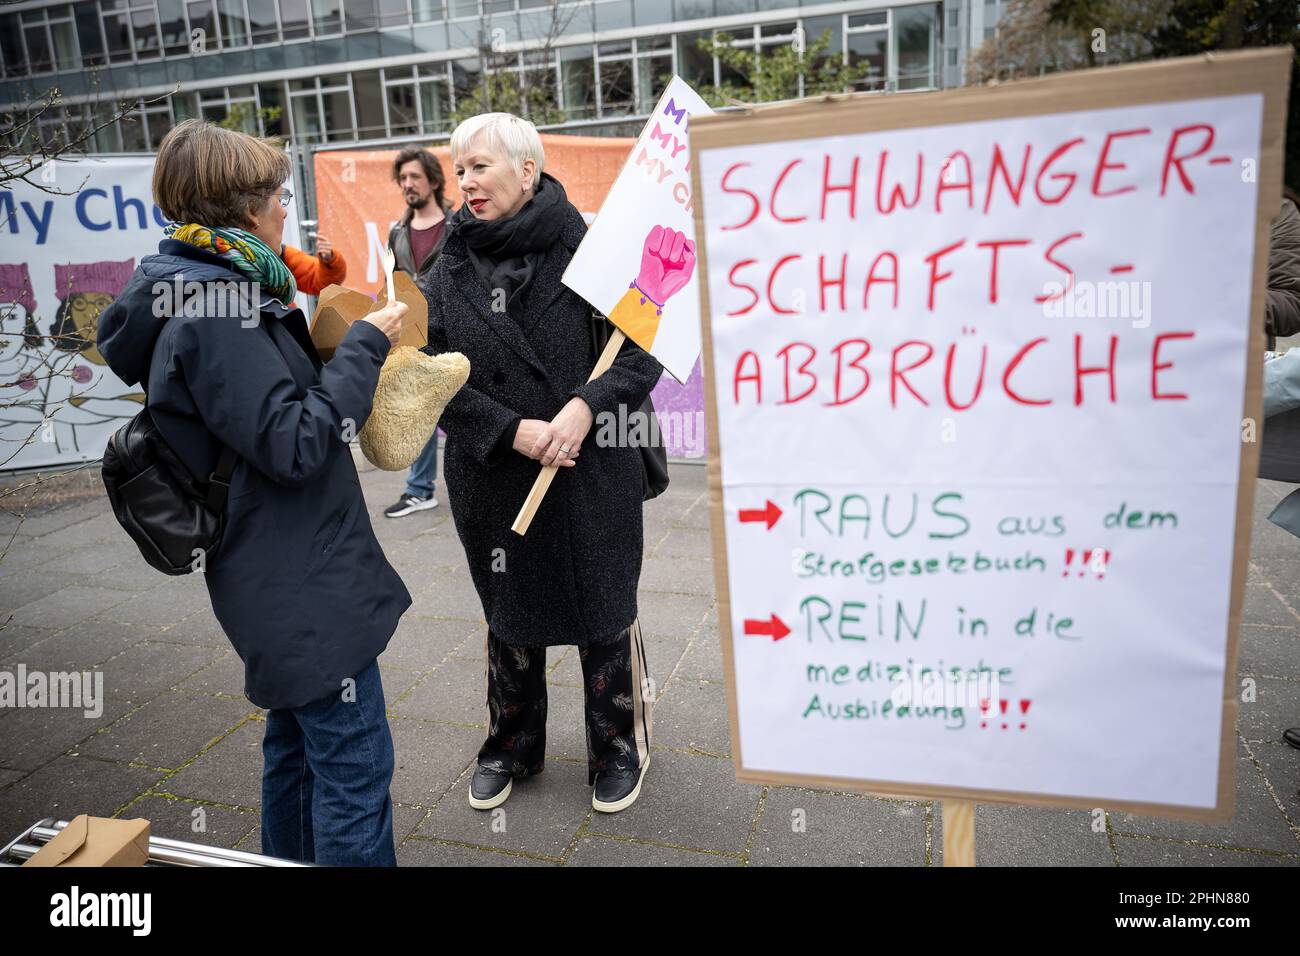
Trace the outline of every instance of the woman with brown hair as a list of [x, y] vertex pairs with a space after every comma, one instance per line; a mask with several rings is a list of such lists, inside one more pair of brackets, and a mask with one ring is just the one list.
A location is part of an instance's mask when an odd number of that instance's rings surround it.
[[98, 323], [98, 346], [113, 371], [127, 384], [142, 383], [156, 428], [194, 476], [213, 475], [219, 459], [238, 456], [227, 495], [225, 528], [218, 550], [204, 557], [204, 576], [216, 617], [245, 665], [245, 696], [266, 710], [261, 826], [263, 852], [278, 857], [340, 865], [394, 865], [390, 785], [394, 760], [377, 660], [412, 599], [373, 534], [347, 439], [368, 419], [381, 366], [399, 337], [405, 306], [395, 302], [355, 322], [326, 366], [311, 342], [305, 317], [293, 304], [295, 283], [279, 252], [287, 201], [288, 157], [277, 144], [192, 119], [173, 128], [160, 145], [153, 180], [154, 199], [170, 223], [156, 255], [148, 256]]

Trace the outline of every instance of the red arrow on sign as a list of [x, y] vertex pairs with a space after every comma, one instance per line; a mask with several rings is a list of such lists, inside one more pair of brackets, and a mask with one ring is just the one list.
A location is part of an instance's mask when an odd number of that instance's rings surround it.
[[771, 636], [774, 642], [788, 635], [791, 631], [778, 616], [772, 614], [769, 620], [755, 619], [744, 619], [744, 631], [745, 635]]
[[740, 509], [739, 514], [739, 519], [742, 523], [749, 522], [765, 522], [768, 530], [772, 528], [782, 514], [781, 510], [772, 500], [767, 500], [765, 509]]

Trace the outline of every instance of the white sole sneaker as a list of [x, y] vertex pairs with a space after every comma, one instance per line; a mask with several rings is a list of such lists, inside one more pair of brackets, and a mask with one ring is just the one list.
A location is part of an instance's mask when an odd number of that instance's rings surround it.
[[391, 512], [385, 511], [385, 517], [392, 518], [397, 518], [404, 517], [417, 512], [435, 509], [440, 505], [436, 498], [431, 498], [416, 505], [409, 506], [399, 511]]
[[648, 772], [649, 761], [647, 761], [642, 770], [636, 786], [632, 792], [620, 800], [612, 802], [603, 802], [598, 800], [593, 791], [592, 806], [596, 811], [606, 813], [616, 813], [632, 805], [638, 798]]
[[469, 802], [472, 808], [478, 810], [488, 810], [496, 808], [505, 802], [511, 794], [513, 783], [511, 779], [500, 793], [493, 797], [484, 800], [480, 800], [474, 797], [471, 791], [469, 794]]

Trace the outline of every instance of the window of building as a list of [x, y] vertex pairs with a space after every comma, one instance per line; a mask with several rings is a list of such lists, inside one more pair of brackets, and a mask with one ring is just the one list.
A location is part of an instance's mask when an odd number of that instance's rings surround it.
[[715, 16], [714, 0], [674, 0], [676, 13], [674, 19], [678, 21], [704, 18]]
[[115, 121], [116, 103], [110, 102], [103, 102], [92, 106], [88, 105], [84, 107], [88, 131], [94, 131], [85, 145], [87, 149], [102, 153], [122, 152], [120, 123]]
[[147, 131], [150, 151], [156, 151], [164, 138], [174, 125], [169, 104], [164, 98], [163, 102], [146, 106], [143, 111], [142, 118]]
[[146, 129], [139, 115], [132, 113], [121, 118], [117, 124], [120, 128], [122, 143], [122, 151], [129, 153], [143, 153], [148, 151]]
[[67, 4], [26, 11], [21, 16], [28, 61], [32, 73], [45, 73], [79, 68], [79, 53], [71, 6]]
[[132, 58], [133, 42], [131, 37], [130, 16], [125, 0], [100, 0], [103, 14], [103, 27], [106, 41], [108, 58], [111, 63], [130, 62]]
[[438, 63], [419, 67], [419, 102], [421, 131], [425, 133], [449, 132], [452, 127], [451, 85], [449, 80], [448, 63]]
[[67, 116], [64, 110], [59, 108], [50, 108], [36, 116], [35, 125], [35, 135], [38, 142], [49, 152], [54, 152], [67, 146], [70, 142]]
[[23, 45], [18, 13], [0, 16], [0, 56], [3, 60], [5, 77], [14, 77], [25, 76], [28, 72], [27, 60]]
[[410, 25], [411, 19], [410, 0], [378, 0], [377, 8], [377, 23], [380, 29], [386, 28]]
[[321, 91], [322, 113], [325, 123], [327, 140], [356, 139], [356, 124], [348, 82], [349, 77], [345, 74], [340, 76], [324, 77], [321, 81]]
[[419, 129], [419, 108], [414, 66], [404, 68], [386, 69], [382, 71], [385, 96], [386, 122], [391, 135], [398, 136], [416, 134]]
[[221, 34], [221, 45], [223, 49], [243, 48], [249, 45], [250, 39], [247, 20], [242, 0], [216, 0], [218, 18]]
[[276, 0], [246, 0], [251, 42], [255, 45], [280, 43], [280, 36]]
[[160, 58], [162, 46], [156, 7], [153, 2], [140, 2], [134, 0], [128, 6], [130, 19], [133, 49], [137, 61]]
[[292, 121], [295, 140], [300, 143], [314, 143], [324, 140], [319, 98], [313, 89], [311, 95], [299, 95], [291, 92]]
[[558, 114], [560, 96], [556, 52], [551, 50], [531, 50], [521, 52], [518, 75], [520, 88], [524, 92], [528, 115], [536, 123], [553, 122], [560, 118]]
[[313, 35], [317, 36], [336, 35], [342, 32], [343, 23], [340, 8], [340, 0], [310, 0], [312, 19]]
[[295, 139], [302, 143], [356, 139], [356, 124], [353, 111], [350, 81], [348, 73], [290, 81], [290, 97]]
[[192, 0], [186, 3], [186, 10], [194, 53], [215, 52], [220, 49], [220, 35], [215, 0]]
[[354, 32], [373, 31], [377, 26], [376, 0], [346, 0], [343, 6], [345, 21], [345, 28], [347, 32]]
[[383, 102], [383, 84], [379, 70], [352, 73], [351, 79], [356, 108], [358, 139], [377, 139], [386, 136]]
[[894, 9], [894, 46], [897, 65], [897, 90], [936, 88], [939, 84], [937, 75], [939, 28], [939, 8], [937, 3]]
[[445, 6], [443, 0], [410, 0], [413, 20], [418, 23], [442, 20], [444, 18]]
[[651, 112], [670, 81], [674, 72], [671, 39], [667, 36], [636, 39], [637, 66], [636, 77], [636, 112], [642, 114]]
[[258, 104], [258, 111], [262, 135], [269, 136], [286, 137], [290, 130], [289, 120], [284, 111], [284, 96], [282, 82], [260, 83], [257, 88]]
[[890, 29], [888, 11], [876, 11], [867, 14], [848, 16], [845, 34], [847, 61], [850, 66], [870, 71], [866, 77], [853, 83], [853, 89], [861, 91], [885, 90], [889, 73], [888, 56]]
[[712, 31], [700, 31], [676, 35], [678, 73], [687, 83], [696, 88], [712, 85], [716, 83], [713, 54], [700, 49], [700, 40], [712, 40]]
[[27, 62], [31, 73], [38, 74], [53, 72], [54, 67], [52, 49], [44, 19], [44, 10], [28, 11], [22, 14], [23, 27], [22, 31], [27, 53]]
[[[92, 2], [88, 3], [75, 4], [74, 13], [79, 47], [83, 66], [89, 67], [100, 66], [106, 62], [100, 13], [97, 4]], [[0, 34], [4, 28], [0, 26]]]
[[452, 74], [453, 106], [457, 111], [462, 111], [466, 104], [471, 103], [478, 97], [482, 80], [481, 63], [477, 58], [468, 58], [455, 61], [451, 64]]
[[166, 56], [184, 56], [190, 53], [190, 43], [189, 28], [187, 24], [184, 0], [158, 0], [159, 27], [161, 35], [163, 51]]
[[825, 16], [805, 19], [800, 23], [804, 31], [805, 43], [809, 48], [826, 36], [827, 40], [827, 47], [818, 54], [814, 65], [819, 66], [829, 61], [839, 64], [845, 63], [845, 45], [844, 22], [842, 16]]
[[576, 46], [561, 47], [558, 51], [561, 69], [562, 103], [568, 120], [594, 119], [598, 114], [595, 92], [595, 71], [594, 48], [590, 43]]
[[198, 94], [191, 92], [179, 92], [172, 95], [170, 99], [173, 115], [177, 123], [189, 118], [199, 118], [201, 115], [198, 104]]
[[599, 104], [601, 117], [629, 114], [635, 111], [635, 85], [633, 63], [633, 46], [630, 40], [597, 45], [597, 60], [599, 76]]
[[210, 122], [218, 123], [233, 117], [237, 127], [250, 134], [260, 133], [258, 118], [258, 105], [255, 87], [250, 84], [228, 87], [218, 87], [199, 91], [200, 117]]
[[48, 9], [48, 22], [56, 66], [60, 70], [70, 70], [79, 68], [80, 57], [71, 4]]
[[310, 13], [308, 0], [278, 0], [278, 8], [283, 40], [302, 39], [310, 36]]

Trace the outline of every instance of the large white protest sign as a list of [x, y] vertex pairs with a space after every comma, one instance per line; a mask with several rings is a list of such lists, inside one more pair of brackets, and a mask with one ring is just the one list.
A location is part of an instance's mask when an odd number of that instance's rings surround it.
[[[106, 366], [94, 343], [98, 316], [121, 291], [142, 257], [156, 253], [167, 221], [150, 198], [154, 156], [87, 157], [73, 162], [52, 161], [31, 174], [36, 184], [12, 180], [0, 195], [0, 471], [97, 461], [114, 431], [143, 408], [143, 391], [122, 383]], [[284, 242], [298, 244], [296, 205], [291, 200], [285, 224]]]
[[[679, 77], [672, 78], [564, 274], [563, 282], [598, 308], [635, 343], [651, 353], [678, 382], [686, 383], [700, 353], [698, 280], [694, 272], [694, 223], [690, 176], [689, 125], [692, 117], [711, 113], [701, 98]], [[672, 232], [680, 233], [675, 250], [672, 246]]]
[[1281, 118], [1288, 56], [1274, 52], [1059, 76], [991, 90], [801, 105], [701, 121], [692, 130], [701, 253], [714, 538], [736, 760], [740, 778], [1012, 802], [1117, 807], [1217, 819], [1231, 811], [1236, 636], [1257, 446], [1243, 441], [1243, 418], [1257, 416], [1267, 225], [1279, 206]]

